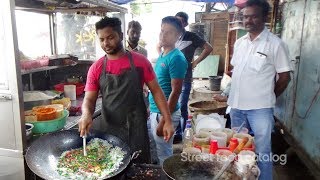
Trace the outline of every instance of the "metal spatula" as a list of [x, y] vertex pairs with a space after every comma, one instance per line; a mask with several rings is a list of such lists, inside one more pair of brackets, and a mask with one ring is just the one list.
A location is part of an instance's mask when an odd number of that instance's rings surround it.
[[86, 145], [86, 134], [82, 137], [83, 139], [83, 152], [84, 156], [87, 156]]
[[233, 154], [229, 156], [227, 162], [225, 162], [225, 163], [218, 173], [213, 179], [214, 180], [218, 180], [220, 177], [230, 165], [235, 159], [237, 155], [235, 154]]
[[242, 149], [247, 142], [248, 142], [249, 138], [245, 137], [242, 141], [233, 152], [234, 153], [230, 155], [227, 159], [228, 159], [223, 166], [216, 176], [215, 175], [214, 180], [216, 180], [220, 178], [220, 177], [229, 166], [235, 159], [237, 155]]
[[246, 122], [245, 121], [243, 122], [242, 123], [239, 128], [238, 127], [237, 133], [240, 133], [241, 130], [244, 126]]

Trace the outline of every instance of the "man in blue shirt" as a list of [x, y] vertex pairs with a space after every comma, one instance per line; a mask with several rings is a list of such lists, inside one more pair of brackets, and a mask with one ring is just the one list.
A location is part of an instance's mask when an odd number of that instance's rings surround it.
[[[165, 94], [172, 118], [172, 122], [175, 129], [178, 126], [181, 116], [180, 106], [178, 102], [179, 96], [181, 92], [182, 88], [183, 80], [186, 74], [188, 65], [186, 60], [182, 52], [175, 48], [175, 44], [182, 32], [183, 28], [181, 23], [177, 17], [169, 16], [162, 19], [161, 30], [159, 38], [160, 44], [163, 49], [156, 63], [155, 68], [155, 72], [160, 86]], [[161, 132], [164, 122], [157, 106], [152, 95], [149, 97], [150, 103], [150, 117], [152, 134], [156, 143], [157, 155], [161, 165], [165, 159], [173, 154], [172, 146], [173, 142], [173, 137], [167, 140], [160, 136], [166, 135]]]
[[[182, 35], [176, 43], [176, 47], [184, 54], [186, 58], [188, 63], [188, 67], [186, 75], [183, 83], [182, 92], [180, 96], [179, 100], [181, 107], [182, 119], [181, 124], [177, 127], [175, 136], [174, 141], [178, 143], [182, 140], [182, 134], [185, 128], [185, 125], [188, 118], [188, 105], [189, 97], [191, 89], [192, 77], [192, 70], [211, 53], [213, 49], [211, 45], [203, 39], [193, 32], [187, 31], [183, 29]], [[175, 16], [180, 20], [184, 28], [188, 25], [188, 15], [184, 12], [178, 12]], [[198, 48], [203, 48], [201, 53], [195, 60], [194, 56], [195, 50]]]

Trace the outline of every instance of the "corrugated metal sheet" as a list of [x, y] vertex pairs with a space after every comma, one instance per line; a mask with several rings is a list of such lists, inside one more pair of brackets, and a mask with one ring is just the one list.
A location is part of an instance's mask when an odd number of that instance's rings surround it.
[[[320, 53], [319, 49], [320, 35], [320, 30], [319, 26], [320, 20], [320, 0], [301, 0], [288, 3], [285, 10], [286, 11], [285, 16], [286, 23], [284, 27], [283, 36], [284, 41], [288, 43], [291, 51], [291, 55], [296, 56], [301, 56], [295, 69], [296, 70], [294, 78], [295, 78], [291, 85], [287, 90], [285, 95], [279, 99], [276, 116], [291, 130], [291, 134], [303, 148], [305, 150], [312, 161], [320, 168], [320, 90]], [[302, 26], [302, 36], [299, 34]], [[299, 39], [301, 36], [301, 42]]]
[[296, 57], [300, 56], [302, 35], [303, 25], [303, 21], [305, 5], [305, 0], [301, 0], [299, 1], [295, 1], [286, 3], [283, 10], [284, 22], [283, 27], [282, 38], [287, 44], [292, 64], [293, 71], [291, 74], [291, 81], [286, 90], [281, 96], [277, 98], [277, 102], [275, 110], [275, 113], [278, 119], [286, 126], [290, 132], [292, 127], [292, 122], [291, 120], [293, 112], [294, 104], [294, 100], [296, 89], [296, 83], [299, 72], [299, 61]]
[[314, 161], [320, 168], [320, 120], [319, 122], [320, 114], [320, 96], [319, 92], [320, 88], [320, 59], [319, 61], [320, 53], [319, 49], [320, 35], [320, 30], [319, 26], [320, 20], [320, 1], [308, 0], [306, 5], [304, 27], [303, 31], [301, 54], [301, 59], [299, 67], [299, 73], [297, 83], [297, 87], [294, 118], [292, 119], [296, 127], [292, 133], [299, 141]]

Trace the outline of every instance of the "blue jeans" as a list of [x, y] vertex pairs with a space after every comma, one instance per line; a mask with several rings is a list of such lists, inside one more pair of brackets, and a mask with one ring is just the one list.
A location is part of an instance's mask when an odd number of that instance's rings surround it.
[[151, 125], [151, 121], [152, 120], [148, 119], [147, 124], [148, 132], [150, 143], [150, 149], [151, 163], [153, 164], [157, 164], [158, 159], [157, 158], [156, 146], [155, 141], [152, 134]]
[[[150, 115], [150, 119], [152, 135], [156, 145], [157, 152], [157, 156], [161, 165], [162, 165], [164, 160], [170, 156], [173, 155], [173, 135], [167, 143], [162, 137], [161, 137], [156, 134], [156, 130], [157, 128], [158, 122], [160, 119], [160, 114], [151, 112]], [[175, 129], [177, 127], [180, 121], [181, 117], [181, 112], [182, 111], [178, 110], [177, 111], [171, 114], [172, 122], [172, 123]]]
[[239, 127], [245, 120], [246, 124], [244, 127], [251, 128], [254, 134], [255, 151], [258, 155], [258, 165], [261, 171], [260, 175], [259, 180], [272, 180], [272, 175], [273, 164], [271, 154], [271, 133], [273, 129], [274, 125], [273, 108], [267, 108], [251, 110], [241, 110], [232, 108], [230, 112], [231, 122], [231, 127]]
[[188, 105], [189, 97], [191, 89], [191, 82], [183, 82], [182, 90], [179, 99], [180, 107], [181, 111], [181, 115], [182, 117], [180, 122], [176, 130], [175, 134], [178, 135], [182, 135], [185, 128], [185, 125], [188, 118]]

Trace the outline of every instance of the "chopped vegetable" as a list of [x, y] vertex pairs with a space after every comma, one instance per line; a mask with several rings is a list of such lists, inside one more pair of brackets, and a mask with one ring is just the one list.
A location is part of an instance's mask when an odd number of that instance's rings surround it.
[[64, 152], [59, 159], [58, 163], [57, 168], [58, 173], [68, 179], [100, 179], [117, 170], [122, 163], [125, 153], [122, 149], [118, 147], [114, 147], [106, 141], [98, 138], [93, 138], [88, 144], [86, 148], [88, 156], [83, 156], [83, 148], [75, 149], [68, 151]]

